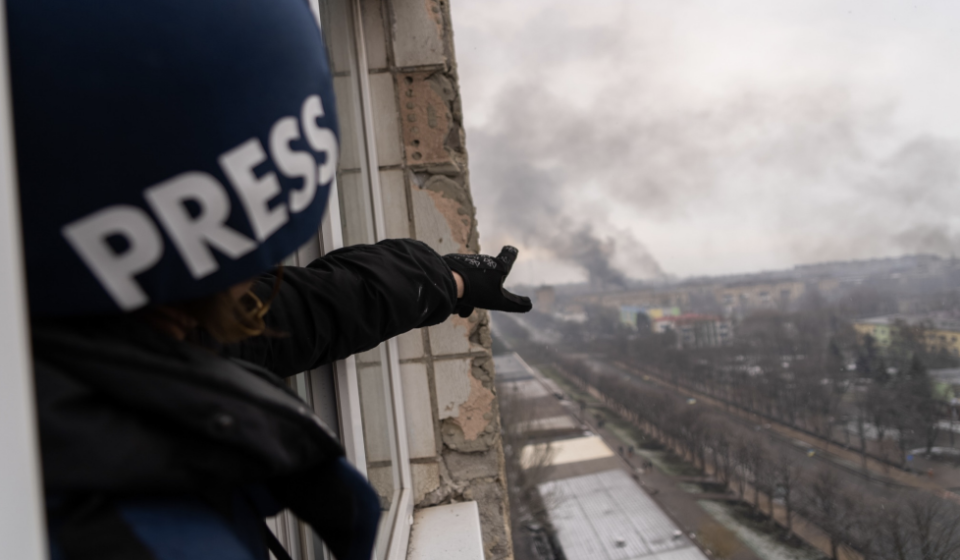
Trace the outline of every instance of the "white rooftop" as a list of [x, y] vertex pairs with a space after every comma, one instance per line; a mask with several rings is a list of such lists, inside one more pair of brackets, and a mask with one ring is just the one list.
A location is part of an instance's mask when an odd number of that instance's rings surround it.
[[529, 379], [534, 376], [532, 370], [516, 353], [493, 356], [497, 380], [502, 382]]
[[560, 543], [568, 560], [706, 560], [706, 556], [682, 534], [678, 534], [678, 528], [651, 498], [622, 470], [612, 470], [594, 474], [564, 479], [541, 484], [539, 490], [548, 509], [551, 521], [557, 530]]
[[524, 422], [520, 427], [521, 431], [533, 431], [537, 432], [550, 431], [575, 430], [578, 429], [578, 425], [570, 415], [556, 416], [536, 419], [528, 422]]
[[[562, 440], [556, 440], [549, 443], [552, 459], [550, 465], [558, 465], [598, 459], [614, 456], [613, 451], [597, 436], [582, 437]], [[543, 451], [548, 444], [531, 444], [524, 447], [521, 453], [521, 464], [529, 465], [533, 458], [539, 455], [538, 451]]]
[[[560, 387], [551, 379], [547, 378], [540, 372], [530, 366], [517, 353], [505, 354], [507, 355], [494, 356], [494, 360], [497, 382], [509, 390], [516, 390], [537, 397], [551, 395], [561, 397], [564, 393]], [[534, 385], [539, 385], [537, 389], [529, 388]]]
[[526, 379], [528, 380], [502, 382], [498, 390], [502, 396], [514, 396], [522, 400], [524, 400], [547, 397], [551, 395], [541, 382], [535, 379]]

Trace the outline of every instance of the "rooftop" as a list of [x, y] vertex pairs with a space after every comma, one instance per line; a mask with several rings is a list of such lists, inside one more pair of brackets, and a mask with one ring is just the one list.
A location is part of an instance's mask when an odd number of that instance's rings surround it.
[[677, 316], [663, 317], [655, 320], [655, 322], [686, 323], [712, 321], [720, 321], [719, 317], [710, 315], [694, 314], [685, 314]]
[[682, 534], [674, 523], [646, 493], [623, 471], [618, 469], [544, 483], [539, 486], [540, 494], [546, 497], [551, 520], [558, 530], [558, 537], [568, 560], [706, 560], [706, 556]]
[[526, 446], [522, 452], [521, 464], [528, 465], [537, 450], [541, 450], [550, 445], [552, 458], [551, 462], [553, 466], [605, 458], [614, 456], [613, 452], [603, 441], [600, 437], [591, 435], [577, 438], [553, 441], [548, 444], [534, 444]]

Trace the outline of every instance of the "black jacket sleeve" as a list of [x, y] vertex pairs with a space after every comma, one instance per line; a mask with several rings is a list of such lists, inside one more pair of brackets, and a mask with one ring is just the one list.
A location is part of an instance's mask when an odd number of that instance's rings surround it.
[[[226, 354], [258, 364], [282, 376], [289, 376], [375, 347], [381, 342], [412, 329], [442, 323], [452, 312], [457, 302], [456, 285], [449, 268], [437, 253], [421, 242], [407, 239], [384, 240], [376, 245], [357, 245], [334, 251], [303, 267], [285, 267], [281, 286], [265, 318], [270, 334], [252, 338], [226, 349]], [[265, 302], [270, 295], [275, 278], [273, 273], [259, 277], [252, 290]]]

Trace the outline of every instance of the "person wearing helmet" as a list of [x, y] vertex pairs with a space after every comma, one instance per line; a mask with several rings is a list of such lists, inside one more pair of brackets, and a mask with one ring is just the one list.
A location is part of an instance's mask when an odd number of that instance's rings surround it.
[[16, 141], [43, 470], [53, 559], [267, 559], [267, 550], [285, 556], [261, 520], [287, 507], [312, 526], [339, 560], [370, 559], [380, 507], [375, 492], [344, 459], [341, 446], [309, 408], [281, 379], [364, 350], [411, 329], [437, 324], [455, 312], [466, 317], [475, 307], [526, 312], [531, 303], [502, 289], [517, 252], [508, 246], [498, 255], [440, 255], [416, 240], [391, 240], [336, 250], [302, 268], [275, 266], [317, 232], [338, 163], [338, 129], [330, 74], [321, 34], [303, 0], [118, 1], [11, 0], [7, 2]]

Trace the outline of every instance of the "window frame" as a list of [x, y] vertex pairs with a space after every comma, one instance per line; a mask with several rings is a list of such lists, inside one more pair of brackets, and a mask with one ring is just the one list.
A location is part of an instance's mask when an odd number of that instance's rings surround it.
[[[405, 558], [413, 519], [413, 486], [400, 369], [399, 350], [396, 337], [385, 342], [386, 360], [383, 366], [389, 381], [399, 476], [399, 490], [395, 501], [390, 508], [395, 509], [392, 525], [380, 529], [389, 531], [384, 558], [388, 560], [401, 560]], [[369, 181], [375, 239], [379, 241], [387, 238], [376, 139], [362, 12], [360, 0], [346, 0], [349, 22], [328, 22], [328, 25], [347, 24], [352, 25], [353, 48], [356, 55], [362, 129], [357, 132], [363, 136], [363, 159]], [[332, 364], [340, 438], [348, 460], [360, 472], [367, 475], [357, 362], [354, 355]], [[319, 256], [344, 246], [339, 184], [335, 178], [330, 190], [326, 213], [316, 238], [319, 243]], [[301, 558], [318, 557], [317, 551], [311, 551], [303, 530], [298, 537], [292, 527], [292, 515], [277, 524], [280, 541], [292, 552], [303, 552]], [[319, 0], [307, 0], [317, 24], [322, 28]], [[296, 261], [302, 265], [312, 259], [306, 246], [297, 252]], [[316, 385], [322, 372], [316, 370], [306, 373], [309, 385]]]
[[30, 351], [25, 274], [13, 128], [5, 2], [0, 0], [0, 337], [4, 342], [4, 365], [0, 374], [0, 441], [6, 453], [0, 464], [0, 498], [3, 504], [3, 513], [0, 517], [0, 548], [12, 557], [37, 560], [48, 558], [47, 539], [41, 476], [38, 431], [36, 417], [32, 360]]
[[[413, 487], [400, 374], [399, 351], [396, 338], [391, 338], [386, 343], [387, 360], [385, 364], [391, 389], [392, 405], [400, 486], [396, 504], [397, 511], [394, 517], [385, 557], [389, 560], [405, 558], [412, 520], [413, 508]], [[377, 242], [387, 238], [380, 177], [379, 160], [376, 148], [376, 136], [369, 78], [368, 60], [360, 0], [349, 0], [356, 54], [367, 171], [370, 183], [375, 235]], [[357, 390], [356, 365], [355, 358], [351, 356], [345, 360], [342, 368], [339, 362], [335, 365], [339, 390], [341, 378], [346, 382], [347, 391], [341, 395], [347, 398], [359, 416], [359, 394]], [[351, 430], [355, 432], [355, 446], [363, 451], [362, 422], [347, 422], [341, 414], [341, 432]], [[330, 196], [336, 196], [336, 205], [330, 203], [327, 208], [336, 208], [339, 222], [339, 189], [334, 189]], [[358, 460], [353, 463], [359, 468], [366, 474], [365, 461]], [[341, 227], [330, 227], [331, 232], [343, 232]], [[332, 222], [334, 213], [331, 209], [327, 214]]]

